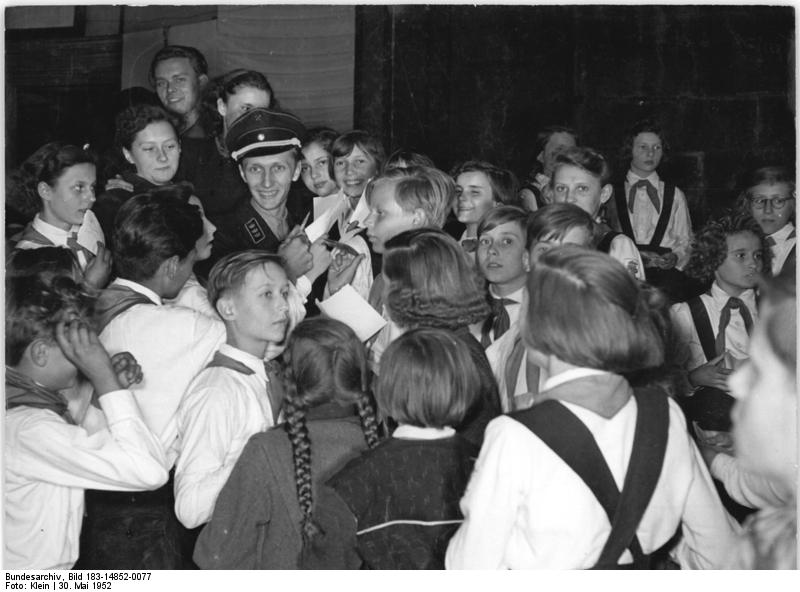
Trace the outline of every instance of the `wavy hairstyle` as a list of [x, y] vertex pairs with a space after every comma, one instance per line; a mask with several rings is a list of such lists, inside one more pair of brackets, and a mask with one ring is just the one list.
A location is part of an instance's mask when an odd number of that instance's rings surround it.
[[668, 160], [668, 155], [670, 147], [661, 124], [655, 118], [648, 118], [636, 122], [627, 130], [624, 138], [619, 150], [619, 155], [620, 162], [629, 165], [632, 157], [633, 142], [638, 135], [644, 133], [650, 133], [655, 134], [659, 138], [662, 148], [662, 157], [661, 164]]
[[428, 327], [454, 329], [483, 320], [489, 312], [482, 287], [483, 283], [476, 268], [470, 263], [468, 256], [455, 239], [438, 229], [424, 228], [404, 231], [386, 242], [383, 258], [383, 274], [388, 283], [386, 306], [393, 321], [403, 328]]
[[284, 378], [286, 394], [283, 407], [286, 419], [284, 426], [291, 443], [298, 501], [303, 516], [301, 526], [304, 545], [322, 530], [313, 520], [313, 507], [311, 461], [311, 445], [306, 417], [309, 410], [325, 404], [356, 405], [367, 445], [372, 448], [378, 444], [377, 422], [368, 383], [367, 355], [363, 344], [348, 326], [335, 319], [316, 317], [300, 322], [289, 337], [284, 355]]
[[52, 187], [68, 168], [80, 164], [96, 164], [95, 156], [86, 149], [73, 145], [60, 142], [51, 142], [42, 146], [27, 158], [18, 169], [10, 175], [7, 197], [9, 204], [25, 217], [31, 219], [42, 209], [42, 203], [37, 187], [40, 182], [44, 182]]
[[[153, 123], [164, 122], [168, 123], [175, 130], [172, 119], [162, 107], [146, 104], [135, 104], [124, 109], [116, 116], [114, 142], [115, 146], [120, 149], [123, 148], [130, 150], [136, 138], [137, 134]], [[177, 140], [178, 135], [176, 130], [175, 135]]]
[[577, 146], [560, 153], [556, 156], [554, 170], [550, 182], [551, 188], [554, 187], [555, 172], [562, 166], [567, 165], [574, 166], [588, 172], [594, 176], [600, 179], [601, 185], [607, 185], [611, 177], [611, 168], [606, 158], [598, 151], [592, 148], [581, 146]]
[[[737, 211], [744, 213], [751, 213], [751, 205], [749, 201], [754, 188], [762, 184], [766, 184], [771, 185], [783, 183], [787, 184], [793, 195], [796, 190], [796, 180], [794, 171], [790, 167], [778, 165], [771, 165], [747, 171], [740, 179], [740, 191], [737, 198], [736, 207]], [[790, 219], [793, 221], [796, 215], [794, 211]]]
[[273, 90], [266, 76], [258, 71], [243, 69], [232, 70], [213, 79], [204, 91], [201, 101], [201, 117], [205, 127], [215, 136], [222, 138], [224, 130], [223, 117], [218, 113], [217, 102], [220, 98], [226, 105], [229, 99], [241, 89], [247, 87], [265, 91], [269, 98], [269, 104], [265, 107], [270, 109], [279, 107]]
[[690, 258], [685, 269], [685, 274], [702, 282], [709, 283], [713, 281], [716, 271], [724, 262], [728, 255], [727, 237], [733, 235], [744, 232], [750, 232], [757, 236], [761, 244], [761, 253], [763, 265], [762, 275], [770, 276], [771, 270], [772, 251], [766, 241], [766, 236], [758, 223], [749, 212], [730, 212], [719, 218], [708, 222], [700, 231], [696, 233], [692, 241]]
[[13, 366], [19, 364], [26, 348], [36, 339], [43, 339], [50, 343], [56, 343], [55, 330], [59, 323], [77, 318], [91, 325], [93, 299], [74, 281], [68, 277], [55, 277], [49, 282], [35, 275], [11, 277], [6, 278], [6, 295], [5, 348], [6, 364]]
[[554, 355], [561, 360], [574, 365], [623, 374], [660, 366], [664, 363], [669, 327], [665, 309], [668, 303], [663, 293], [639, 283], [627, 271], [623, 265], [606, 254], [573, 245], [562, 245], [545, 252], [532, 268], [527, 280], [528, 298], [521, 330], [526, 345], [546, 355]]

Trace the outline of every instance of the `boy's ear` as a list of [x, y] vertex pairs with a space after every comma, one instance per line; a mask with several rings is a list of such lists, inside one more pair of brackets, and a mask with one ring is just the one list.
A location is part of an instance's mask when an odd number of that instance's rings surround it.
[[170, 279], [172, 279], [176, 274], [180, 264], [180, 259], [178, 255], [174, 255], [164, 260], [159, 267], [159, 272], [163, 273], [164, 276]]
[[236, 317], [236, 308], [232, 298], [228, 296], [223, 296], [218, 299], [215, 308], [222, 319], [226, 321], [233, 321]]
[[526, 273], [530, 271], [530, 258], [529, 253], [527, 249], [525, 249], [522, 253], [522, 257], [523, 269], [524, 269]]
[[247, 180], [244, 171], [244, 162], [242, 161], [243, 162], [238, 165], [238, 169], [241, 177], [243, 181], [247, 184]]
[[28, 347], [28, 354], [33, 364], [41, 368], [46, 366], [48, 362], [51, 344], [42, 339], [35, 339]]
[[123, 155], [128, 162], [132, 164], [134, 163], [133, 158], [130, 151], [126, 148], [123, 147], [122, 150]]
[[294, 172], [292, 179], [293, 182], [298, 180], [299, 179], [302, 167], [302, 162], [299, 160], [297, 160]]
[[217, 98], [217, 110], [220, 115], [224, 118], [227, 112], [227, 108], [224, 102], [221, 98]]
[[428, 223], [428, 217], [425, 211], [421, 208], [415, 208], [413, 212], [412, 221], [412, 225], [421, 227]]
[[544, 164], [544, 156], [543, 151], [540, 151], [538, 155], [536, 156], [536, 160], [542, 164]]
[[602, 187], [600, 195], [600, 203], [603, 204], [607, 202], [610, 198], [613, 192], [613, 187], [611, 184], [607, 184]]

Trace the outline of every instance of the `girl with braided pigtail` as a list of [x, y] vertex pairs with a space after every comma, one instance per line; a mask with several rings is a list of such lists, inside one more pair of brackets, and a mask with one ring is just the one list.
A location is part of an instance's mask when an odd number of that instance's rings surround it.
[[314, 513], [318, 485], [361, 451], [378, 444], [377, 424], [370, 392], [367, 388], [367, 365], [364, 347], [350, 328], [338, 321], [317, 317], [300, 322], [290, 336], [284, 354], [284, 379], [286, 394], [283, 409], [286, 423], [251, 437], [217, 500], [212, 518], [198, 539], [193, 558], [201, 568], [232, 569], [297, 569], [301, 553], [314, 546], [318, 536], [323, 535], [332, 528], [324, 521], [318, 522]]

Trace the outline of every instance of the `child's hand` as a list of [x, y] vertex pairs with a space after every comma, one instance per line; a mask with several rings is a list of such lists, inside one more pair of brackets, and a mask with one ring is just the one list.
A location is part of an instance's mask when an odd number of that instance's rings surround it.
[[670, 252], [665, 254], [658, 258], [655, 262], [656, 266], [662, 269], [669, 269], [674, 268], [677, 263], [678, 256], [674, 252]]
[[324, 243], [325, 237], [321, 237], [314, 242], [310, 247], [310, 252], [313, 258], [313, 262], [311, 270], [305, 273], [312, 283], [330, 267], [332, 260], [331, 254]]
[[67, 359], [81, 372], [89, 379], [99, 396], [121, 388], [108, 353], [100, 342], [95, 332], [84, 322], [77, 320], [62, 322], [57, 325], [55, 334], [57, 342]]
[[723, 353], [706, 363], [693, 370], [689, 374], [689, 381], [694, 386], [708, 386], [717, 388], [724, 391], [728, 391], [728, 378], [732, 371], [723, 367], [723, 361], [725, 354]]
[[697, 438], [698, 447], [709, 469], [714, 458], [718, 454], [724, 454], [733, 455], [733, 439], [731, 433], [726, 431], [703, 430], [695, 420], [692, 424], [694, 432]]
[[366, 255], [362, 253], [354, 257], [352, 255], [342, 252], [336, 252], [333, 257], [333, 261], [328, 271], [328, 287], [331, 294], [334, 294], [343, 287], [352, 281], [359, 265]]
[[283, 258], [285, 262], [287, 274], [290, 280], [294, 282], [299, 277], [307, 273], [313, 267], [313, 257], [309, 247], [309, 241], [307, 236], [301, 226], [296, 226], [289, 234], [279, 247], [278, 252]]
[[108, 180], [106, 184], [105, 189], [107, 191], [114, 189], [121, 189], [132, 193], [134, 189], [132, 184], [125, 181], [118, 175], [117, 176]]
[[118, 380], [123, 388], [129, 388], [130, 386], [141, 382], [143, 378], [142, 370], [135, 358], [130, 352], [121, 352], [111, 356], [111, 363]]
[[97, 252], [95, 257], [87, 266], [84, 272], [84, 281], [90, 287], [96, 289], [103, 289], [107, 284], [111, 273], [112, 263], [112, 259], [110, 251], [99, 241], [97, 243]]

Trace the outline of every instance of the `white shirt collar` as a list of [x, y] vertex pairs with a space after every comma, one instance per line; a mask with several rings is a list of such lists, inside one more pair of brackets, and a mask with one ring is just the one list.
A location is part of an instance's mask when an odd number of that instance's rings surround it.
[[450, 427], [439, 428], [427, 427], [420, 427], [404, 424], [400, 424], [393, 433], [391, 437], [405, 439], [418, 439], [427, 440], [442, 439], [452, 437], [455, 433], [454, 428]]
[[267, 378], [263, 360], [249, 353], [239, 349], [227, 343], [220, 344], [219, 352], [224, 355], [230, 358], [240, 362], [255, 372], [256, 374], [265, 379]]
[[544, 382], [541, 391], [549, 390], [567, 382], [591, 376], [609, 374], [608, 372], [596, 369], [579, 367], [570, 369], [550, 377]]
[[126, 287], [149, 298], [151, 300], [158, 305], [162, 305], [162, 299], [152, 290], [136, 282], [121, 278], [116, 278], [113, 283]]
[[639, 176], [631, 170], [629, 168], [626, 178], [627, 182], [632, 185], [639, 181], [643, 179], [648, 181], [658, 190], [660, 179], [658, 174], [655, 170], [648, 176], [643, 178]]
[[489, 292], [492, 297], [497, 298], [504, 298], [512, 300], [520, 304], [522, 301], [524, 286], [507, 295], [502, 297], [497, 294], [496, 290], [492, 284], [489, 284]]
[[[710, 295], [714, 301], [720, 303], [721, 307], [727, 302], [731, 295], [724, 291], [715, 280], [712, 284], [710, 291]], [[738, 296], [750, 309], [755, 309], [755, 289], [748, 289]]]
[[789, 222], [777, 231], [768, 236], [772, 237], [776, 243], [780, 243], [787, 240], [788, 235], [795, 230], [794, 225], [790, 222]]
[[32, 223], [33, 229], [37, 231], [53, 242], [56, 245], [62, 246], [66, 245], [68, 237], [73, 233], [75, 233], [80, 229], [80, 225], [72, 225], [69, 230], [64, 230], [53, 225], [43, 220], [40, 216], [40, 214], [36, 214]]

